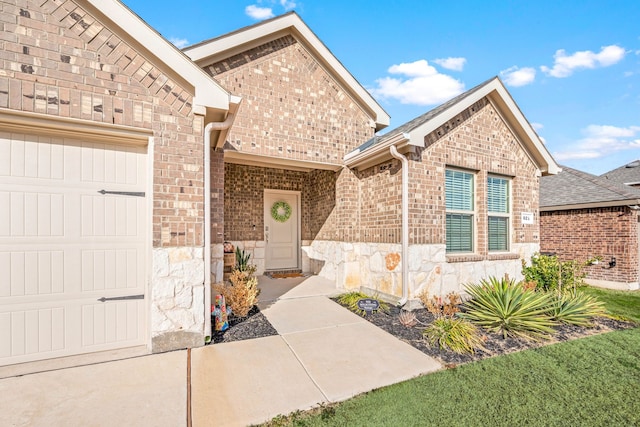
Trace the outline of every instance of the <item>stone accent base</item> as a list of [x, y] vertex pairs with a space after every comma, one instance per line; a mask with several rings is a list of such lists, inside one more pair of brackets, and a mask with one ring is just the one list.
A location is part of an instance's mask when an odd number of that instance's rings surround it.
[[152, 270], [152, 277], [150, 290], [151, 298], [151, 322], [152, 352], [159, 352], [201, 346], [205, 344], [204, 327], [205, 312], [204, 301], [204, 252], [202, 247], [176, 247], [174, 248], [157, 248], [153, 249]]

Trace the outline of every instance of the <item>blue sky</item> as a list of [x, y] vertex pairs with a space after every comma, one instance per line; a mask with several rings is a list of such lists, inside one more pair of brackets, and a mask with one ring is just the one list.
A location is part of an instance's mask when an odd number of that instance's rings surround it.
[[369, 90], [391, 117], [390, 130], [431, 109], [450, 98], [496, 75], [500, 76], [524, 114], [543, 139], [558, 163], [595, 174], [600, 174], [640, 158], [640, 0], [579, 1], [568, 0], [508, 1], [504, 0], [484, 1], [458, 0], [454, 2], [402, 0], [393, 2], [314, 0], [235, 0], [224, 2], [213, 0], [124, 0], [125, 4], [179, 48], [218, 36], [278, 15], [294, 10], [363, 86]]

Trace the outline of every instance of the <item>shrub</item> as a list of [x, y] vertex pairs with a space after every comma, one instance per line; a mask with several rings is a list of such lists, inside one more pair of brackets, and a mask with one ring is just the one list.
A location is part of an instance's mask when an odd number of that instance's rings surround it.
[[580, 326], [590, 326], [593, 317], [605, 315], [605, 311], [603, 303], [599, 301], [595, 298], [579, 291], [566, 292], [555, 295], [551, 306], [550, 314], [553, 319], [560, 322], [572, 324]]
[[350, 292], [339, 295], [336, 299], [338, 303], [346, 307], [351, 311], [363, 317], [366, 313], [365, 311], [360, 309], [357, 304], [360, 299], [373, 299], [379, 302], [379, 309], [385, 312], [389, 311], [389, 305], [385, 302], [375, 297], [371, 297], [361, 292], [355, 291]]
[[492, 332], [501, 333], [505, 339], [508, 336], [538, 339], [548, 337], [553, 331], [552, 327], [555, 323], [548, 313], [552, 298], [546, 293], [527, 290], [508, 278], [498, 279], [493, 277], [488, 280], [482, 280], [479, 285], [469, 285], [465, 288], [472, 298], [464, 304], [465, 312], [459, 315]]
[[224, 296], [226, 304], [231, 307], [233, 314], [239, 317], [245, 317], [251, 309], [258, 301], [259, 289], [257, 279], [245, 271], [241, 271], [236, 269], [230, 274], [230, 284], [219, 283], [212, 285], [213, 291]]
[[552, 256], [537, 254], [531, 257], [531, 265], [527, 266], [524, 260], [522, 262], [522, 272], [524, 276], [525, 282], [535, 282], [539, 290], [551, 291], [561, 289], [574, 289], [577, 287], [585, 285], [584, 280], [586, 274], [583, 270], [586, 264], [573, 260], [561, 262], [556, 255]]
[[440, 349], [448, 349], [457, 353], [469, 353], [473, 354], [475, 350], [483, 348], [483, 339], [480, 335], [478, 330], [472, 323], [465, 319], [449, 317], [438, 317], [423, 331], [423, 337], [428, 341], [430, 345], [438, 345]]

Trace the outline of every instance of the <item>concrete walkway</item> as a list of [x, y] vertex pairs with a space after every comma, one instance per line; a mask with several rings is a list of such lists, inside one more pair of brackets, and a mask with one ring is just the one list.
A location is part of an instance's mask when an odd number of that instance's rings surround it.
[[[321, 403], [341, 401], [361, 393], [440, 369], [438, 362], [329, 300], [327, 296], [335, 292], [334, 284], [313, 275], [300, 283], [277, 283], [280, 290], [263, 312], [280, 335], [251, 340], [206, 346], [191, 350], [191, 415], [193, 426], [243, 426], [266, 421], [277, 415], [311, 408]], [[187, 425], [188, 407], [188, 351], [172, 352], [10, 378], [0, 379], [0, 424], [10, 426], [180, 426]]]
[[415, 377], [439, 369], [440, 363], [331, 301], [326, 297], [336, 292], [333, 283], [313, 275], [283, 295], [263, 312], [280, 335], [271, 337], [204, 347], [192, 350], [192, 410], [194, 426], [243, 426], [266, 421], [278, 415], [311, 408], [322, 403], [342, 401], [358, 394]]

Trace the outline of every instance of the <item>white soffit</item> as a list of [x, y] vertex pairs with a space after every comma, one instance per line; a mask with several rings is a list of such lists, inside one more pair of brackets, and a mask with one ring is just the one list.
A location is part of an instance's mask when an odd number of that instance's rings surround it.
[[229, 109], [230, 94], [224, 89], [202, 69], [121, 2], [117, 0], [80, 0], [79, 5], [87, 4], [111, 20], [111, 24], [118, 26], [134, 40], [142, 44], [145, 48], [192, 85], [195, 89], [194, 105], [202, 105], [208, 108], [225, 111]]
[[302, 20], [297, 14], [291, 12], [285, 15], [194, 45], [183, 50], [193, 61], [202, 66], [206, 65], [219, 59], [227, 57], [285, 35], [290, 34], [303, 43], [338, 81], [347, 88], [358, 101], [373, 113], [377, 130], [383, 129], [389, 125], [390, 117], [370, 94], [351, 74]]

